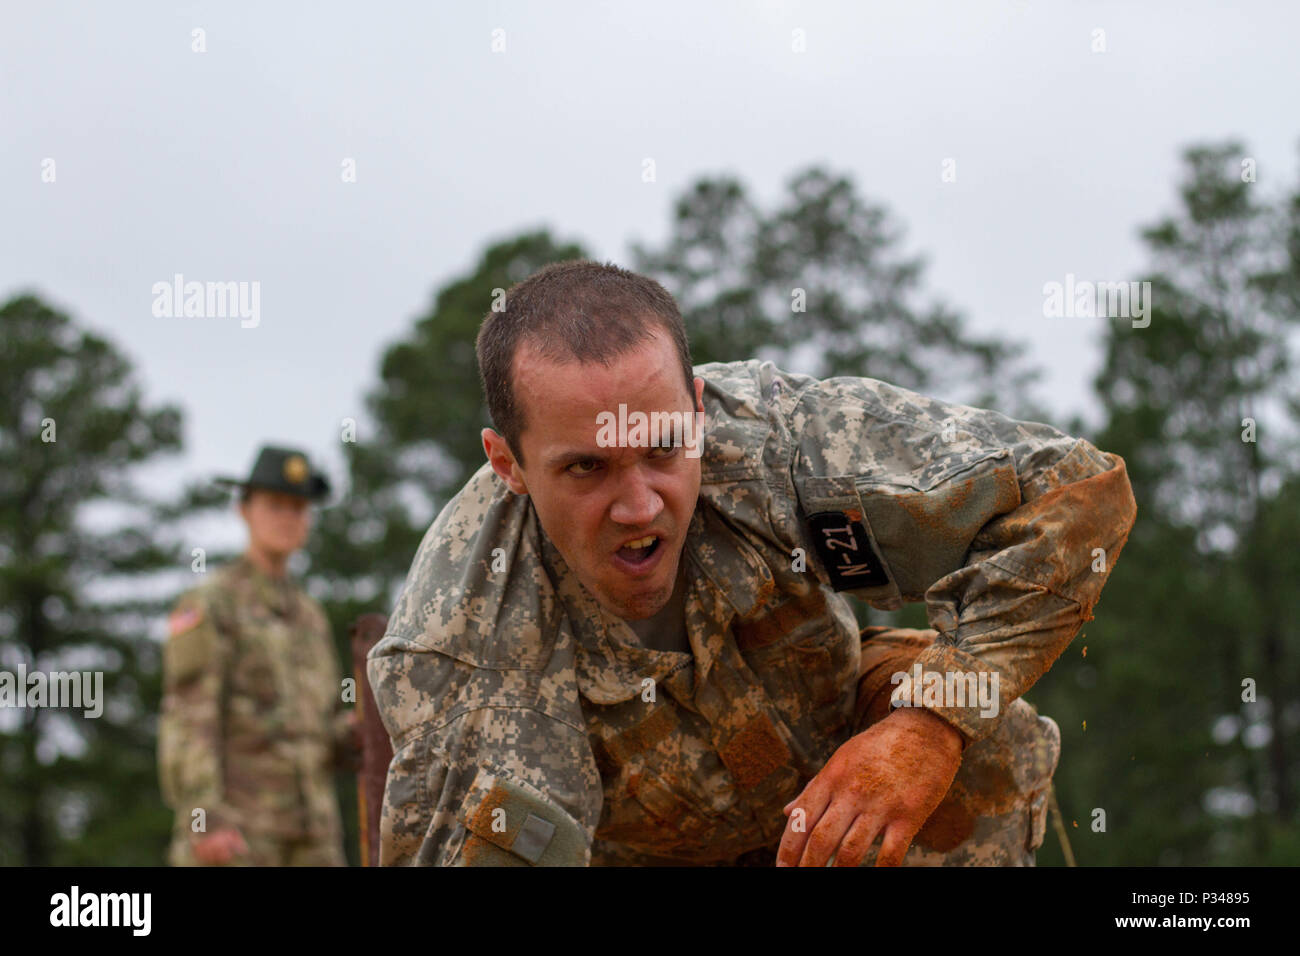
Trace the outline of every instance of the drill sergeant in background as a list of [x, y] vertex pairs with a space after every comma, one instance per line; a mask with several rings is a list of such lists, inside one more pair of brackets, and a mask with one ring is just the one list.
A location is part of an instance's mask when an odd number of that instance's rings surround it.
[[[548, 266], [512, 288], [479, 330], [478, 359], [493, 424], [482, 432], [487, 461], [435, 520], [418, 550], [383, 639], [369, 654], [368, 673], [393, 749], [383, 808], [381, 862], [387, 865], [714, 864], [1031, 864], [1043, 837], [1048, 787], [1059, 753], [1059, 730], [1021, 699], [1086, 622], [1133, 523], [1136, 509], [1122, 459], [1048, 426], [935, 399], [870, 378], [812, 379], [756, 360], [693, 366], [677, 304], [658, 283], [616, 267], [571, 261]], [[607, 415], [704, 414], [703, 446], [653, 445], [630, 430], [611, 443]], [[931, 629], [860, 628], [842, 591], [887, 611], [925, 600]], [[997, 692], [990, 702], [932, 691], [967, 688], [968, 677]]]
[[343, 708], [340, 674], [330, 628], [322, 608], [287, 575], [287, 560], [305, 541], [311, 525], [310, 503], [328, 496], [329, 482], [311, 469], [304, 454], [285, 448], [263, 447], [247, 481], [218, 479], [241, 490], [239, 511], [249, 530], [246, 553], [179, 598], [171, 617], [164, 653], [164, 690], [158, 752], [162, 793], [176, 816], [169, 858], [172, 865], [343, 865], [342, 830], [331, 771], [354, 766], [358, 753], [352, 711]]

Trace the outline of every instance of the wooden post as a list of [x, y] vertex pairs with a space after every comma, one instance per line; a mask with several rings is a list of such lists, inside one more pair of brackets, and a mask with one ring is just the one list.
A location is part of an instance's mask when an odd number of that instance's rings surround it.
[[360, 822], [360, 854], [362, 866], [379, 866], [380, 820], [387, 772], [393, 753], [388, 735], [380, 719], [366, 673], [366, 657], [369, 651], [385, 634], [387, 620], [385, 615], [373, 613], [364, 615], [355, 620], [350, 630], [353, 670], [357, 691], [356, 706], [360, 717], [362, 744], [362, 762], [358, 772], [357, 787]]

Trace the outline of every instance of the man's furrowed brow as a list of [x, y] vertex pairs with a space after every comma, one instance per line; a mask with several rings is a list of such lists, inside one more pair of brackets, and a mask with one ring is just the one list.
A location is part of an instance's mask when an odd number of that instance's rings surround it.
[[587, 450], [577, 449], [559, 451], [550, 455], [545, 458], [545, 463], [548, 468], [566, 467], [577, 462], [590, 461], [604, 462], [605, 456], [602, 450]]

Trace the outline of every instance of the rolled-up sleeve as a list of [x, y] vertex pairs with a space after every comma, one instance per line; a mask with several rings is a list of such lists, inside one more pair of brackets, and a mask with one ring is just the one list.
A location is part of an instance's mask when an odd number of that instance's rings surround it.
[[[972, 700], [928, 699], [922, 704], [959, 730], [966, 745], [992, 733], [1000, 715], [1044, 674], [1088, 619], [1134, 522], [1136, 507], [1123, 459], [1041, 423], [1017, 421], [994, 411], [943, 402], [869, 378], [838, 378], [810, 384], [802, 390], [789, 421], [792, 438], [791, 475], [805, 529], [817, 513], [838, 512], [866, 538], [859, 552], [877, 574], [861, 587], [846, 587], [842, 573], [833, 584], [886, 609], [922, 600], [938, 639], [918, 657], [923, 682], [938, 683], [925, 675], [973, 675], [996, 687], [996, 709]], [[824, 552], [816, 571], [827, 581], [834, 579]]]

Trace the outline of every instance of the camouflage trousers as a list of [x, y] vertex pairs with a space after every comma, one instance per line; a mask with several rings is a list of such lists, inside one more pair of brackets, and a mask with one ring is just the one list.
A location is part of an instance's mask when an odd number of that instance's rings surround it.
[[[965, 865], [1032, 866], [1045, 834], [1049, 788], [1060, 754], [1060, 733], [1056, 723], [1019, 698], [1002, 714], [995, 732], [968, 747], [948, 793], [914, 839], [903, 860], [903, 866], [960, 866]], [[869, 626], [863, 630], [855, 734], [888, 715], [894, 673], [909, 671], [917, 655], [935, 640], [937, 631]], [[873, 865], [879, 841], [865, 857], [863, 865]]]
[[[243, 836], [250, 852], [236, 856], [225, 866], [303, 866], [318, 867], [347, 865], [339, 837], [308, 836], [289, 838], [274, 835], [244, 832]], [[205, 866], [195, 858], [188, 834], [180, 833], [173, 837], [168, 856], [170, 864], [174, 866]]]

